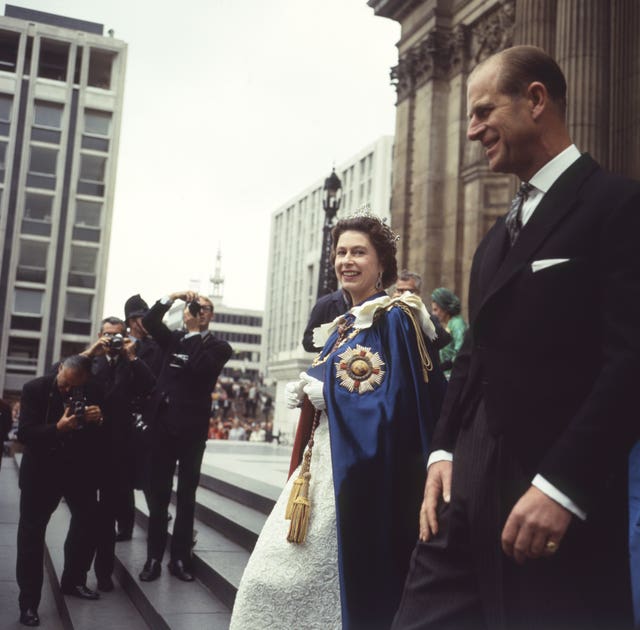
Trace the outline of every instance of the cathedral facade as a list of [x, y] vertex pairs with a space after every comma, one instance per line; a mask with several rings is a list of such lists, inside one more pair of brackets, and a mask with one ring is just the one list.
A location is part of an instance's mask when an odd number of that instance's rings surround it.
[[399, 233], [399, 267], [419, 272], [423, 277], [423, 299], [437, 286], [448, 286], [466, 300], [471, 259], [479, 241], [498, 216], [506, 211], [517, 185], [514, 177], [490, 172], [481, 146], [466, 139], [466, 79], [475, 66], [490, 55], [514, 44], [540, 45], [557, 60], [568, 79], [568, 127], [579, 150], [590, 153], [604, 167], [640, 180], [640, 3], [636, 0], [397, 0], [367, 0], [377, 15], [401, 23], [398, 64], [391, 69], [391, 79], [397, 91], [397, 103], [391, 210], [392, 227]]

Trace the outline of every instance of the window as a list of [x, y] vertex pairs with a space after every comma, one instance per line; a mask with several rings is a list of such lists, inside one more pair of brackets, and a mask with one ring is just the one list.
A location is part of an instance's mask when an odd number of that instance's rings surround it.
[[79, 199], [76, 202], [76, 212], [73, 233], [73, 239], [94, 242], [100, 242], [100, 228], [102, 204], [97, 202]]
[[0, 142], [0, 182], [4, 182], [5, 178], [6, 158], [7, 146], [7, 142]]
[[16, 280], [30, 282], [45, 283], [46, 281], [48, 242], [44, 241], [38, 241], [25, 239], [21, 239], [20, 244], [20, 248]]
[[91, 49], [90, 54], [89, 63], [88, 86], [109, 90], [111, 87], [113, 61], [116, 54], [110, 51], [95, 49]]
[[31, 151], [29, 171], [27, 175], [27, 185], [39, 188], [43, 188], [52, 190], [55, 189], [57, 160], [58, 151], [54, 149], [31, 145]]
[[10, 95], [4, 94], [0, 94], [0, 135], [8, 137], [9, 135], [12, 112], [13, 99]]
[[110, 134], [111, 120], [112, 116], [111, 113], [97, 110], [91, 110], [87, 109], [85, 112], [85, 116], [84, 120], [85, 124], [83, 133], [108, 137]]
[[104, 184], [106, 165], [106, 157], [87, 154], [82, 154], [78, 187], [78, 193], [99, 196], [104, 196]]
[[70, 356], [83, 352], [86, 348], [86, 344], [78, 342], [63, 341], [61, 348], [61, 358], [64, 359]]
[[10, 373], [28, 373], [35, 374], [37, 368], [39, 344], [38, 339], [32, 339], [16, 337], [10, 337], [9, 342], [7, 356], [7, 371]]
[[44, 292], [40, 290], [24, 289], [20, 288], [15, 290], [14, 295], [14, 305], [13, 312], [19, 314], [41, 316], [42, 314], [42, 307]]
[[63, 329], [63, 333], [80, 334], [91, 334], [91, 316], [93, 295], [74, 293], [69, 292], [67, 295], [65, 319]]
[[95, 288], [96, 280], [96, 266], [98, 250], [94, 247], [88, 247], [73, 245], [71, 249], [71, 259], [68, 277], [68, 286], [86, 288]]
[[63, 108], [62, 104], [51, 103], [40, 101], [36, 101], [34, 109], [34, 122], [31, 136], [32, 140], [40, 141], [55, 144], [59, 144], [61, 135]]
[[38, 69], [38, 77], [50, 79], [57, 81], [66, 81], [69, 52], [69, 43], [55, 40], [41, 39], [40, 46], [40, 53]]
[[15, 73], [16, 69], [20, 34], [12, 31], [0, 31], [0, 70], [11, 73]]
[[88, 149], [100, 151], [109, 151], [109, 142], [108, 138], [110, 134], [111, 120], [111, 113], [94, 110], [85, 110], [84, 125], [84, 134], [82, 138], [82, 147]]
[[67, 292], [66, 319], [74, 320], [91, 321], [92, 295]]
[[22, 233], [46, 236], [50, 235], [51, 231], [51, 222], [52, 214], [53, 196], [28, 192], [25, 197], [25, 206], [22, 224]]

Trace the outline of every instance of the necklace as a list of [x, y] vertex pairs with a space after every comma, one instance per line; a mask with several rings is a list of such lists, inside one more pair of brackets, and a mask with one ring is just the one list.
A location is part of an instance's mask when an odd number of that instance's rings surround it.
[[331, 355], [340, 347], [353, 338], [360, 332], [360, 329], [352, 328], [355, 318], [350, 314], [340, 319], [337, 326], [338, 336], [332, 348], [322, 357], [322, 350], [317, 356], [312, 363], [313, 368], [326, 362]]

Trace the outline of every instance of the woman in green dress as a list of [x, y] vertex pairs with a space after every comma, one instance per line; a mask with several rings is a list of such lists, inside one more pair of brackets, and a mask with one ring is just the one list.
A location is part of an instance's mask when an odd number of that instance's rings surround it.
[[441, 324], [451, 335], [451, 342], [439, 351], [441, 366], [447, 379], [449, 379], [453, 362], [459, 351], [462, 345], [465, 333], [468, 326], [460, 314], [461, 308], [459, 299], [451, 290], [441, 287], [434, 290], [431, 296], [432, 304], [432, 313], [437, 317]]

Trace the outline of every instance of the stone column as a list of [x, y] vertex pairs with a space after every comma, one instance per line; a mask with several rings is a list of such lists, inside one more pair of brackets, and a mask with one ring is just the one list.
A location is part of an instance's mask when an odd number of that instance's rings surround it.
[[636, 179], [640, 179], [640, 118], [638, 111], [640, 104], [640, 25], [640, 6], [637, 0], [611, 0], [611, 80], [610, 87], [611, 93], [610, 128], [611, 132], [610, 151], [610, 167], [612, 171], [624, 174]]
[[557, 61], [564, 72], [568, 82], [567, 101], [567, 113], [568, 127], [573, 140], [581, 151], [587, 151], [604, 166], [609, 167], [609, 62], [610, 40], [610, 4], [601, 0], [558, 0], [557, 11], [556, 44], [555, 48]]
[[555, 52], [556, 24], [556, 10], [557, 0], [516, 0], [516, 7], [514, 33], [514, 44], [520, 44], [537, 46], [542, 48], [548, 53], [553, 56]]

